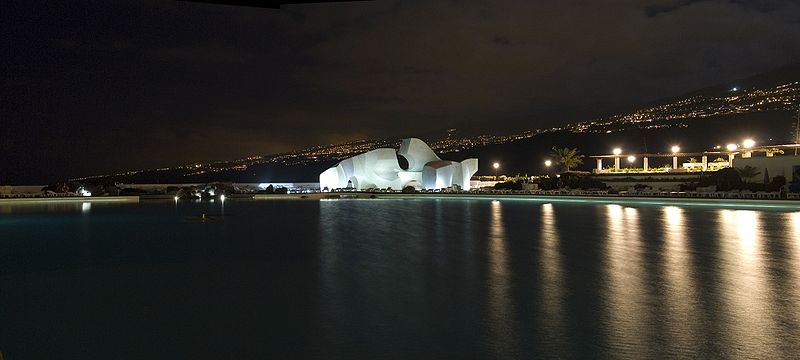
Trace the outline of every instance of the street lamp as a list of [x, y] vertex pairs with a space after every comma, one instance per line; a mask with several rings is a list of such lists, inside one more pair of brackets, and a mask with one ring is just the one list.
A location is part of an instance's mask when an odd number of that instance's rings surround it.
[[749, 150], [755, 146], [755, 141], [749, 138], [744, 140], [743, 139], [742, 146], [745, 150], [742, 154], [742, 158], [749, 158], [752, 156], [752, 152], [753, 151]]
[[729, 162], [729, 166], [733, 166], [734, 155], [733, 151], [737, 150], [738, 148], [739, 147], [735, 144], [731, 143], [726, 146], [727, 150], [731, 152], [728, 154]]
[[614, 157], [614, 170], [617, 171], [620, 169], [620, 160], [619, 156], [622, 152], [622, 149], [618, 148], [614, 148], [612, 151], [612, 152], [615, 156]]
[[544, 162], [545, 166], [549, 168], [552, 164], [551, 160], [547, 160]]
[[497, 181], [497, 170], [500, 166], [501, 165], [497, 162], [495, 162], [492, 164], [493, 170], [494, 168], [494, 173], [495, 181]]
[[673, 169], [677, 169], [678, 167], [678, 160], [677, 153], [681, 152], [680, 151], [680, 147], [677, 145], [675, 145], [671, 147], [671, 150], [673, 154], [673, 162], [672, 167]]
[[633, 163], [636, 159], [637, 158], [633, 155], [631, 155], [627, 157], [627, 159], [629, 163]]

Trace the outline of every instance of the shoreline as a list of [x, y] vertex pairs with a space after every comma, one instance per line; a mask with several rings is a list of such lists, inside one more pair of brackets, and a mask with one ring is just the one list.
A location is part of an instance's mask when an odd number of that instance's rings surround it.
[[[265, 201], [284, 200], [295, 201], [299, 200], [316, 201], [351, 200], [422, 200], [426, 199], [445, 200], [493, 200], [526, 201], [545, 203], [604, 204], [629, 204], [667, 206], [695, 206], [725, 208], [793, 209], [800, 211], [800, 200], [772, 199], [734, 199], [628, 196], [548, 195], [516, 194], [450, 194], [444, 193], [432, 194], [374, 193], [358, 192], [350, 193], [320, 193], [298, 194], [257, 194], [250, 196], [239, 195], [230, 197], [228, 201]], [[16, 198], [0, 199], [0, 205], [29, 204], [77, 203], [139, 203], [145, 201], [164, 201], [173, 197], [143, 196], [109, 196], [107, 197], [72, 197], [50, 198]]]
[[593, 196], [571, 195], [542, 195], [520, 194], [413, 194], [391, 193], [325, 193], [274, 195], [259, 194], [254, 196], [252, 200], [311, 200], [315, 201], [342, 200], [403, 200], [434, 199], [497, 200], [528, 201], [538, 202], [600, 204], [631, 204], [669, 206], [696, 206], [742, 208], [754, 208], [793, 209], [800, 210], [800, 201], [796, 200], [776, 199], [727, 199], [705, 198], [657, 197], [633, 196]]
[[115, 202], [122, 203], [139, 203], [141, 199], [137, 196], [100, 196], [96, 197], [31, 197], [9, 198], [0, 198], [0, 205], [5, 204], [17, 204], [26, 203], [30, 204], [43, 203], [76, 203], [93, 202], [98, 203], [102, 202], [109, 203]]

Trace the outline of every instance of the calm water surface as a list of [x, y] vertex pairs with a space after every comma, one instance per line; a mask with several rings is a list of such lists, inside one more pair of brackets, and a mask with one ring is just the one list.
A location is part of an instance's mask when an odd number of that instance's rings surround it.
[[[528, 201], [452, 200], [257, 201], [202, 203], [146, 202], [135, 204], [0, 205], [0, 349], [8, 360], [22, 359], [355, 358], [793, 358], [800, 354], [800, 212], [664, 206], [546, 203]], [[220, 215], [205, 222], [196, 221], [201, 213]]]

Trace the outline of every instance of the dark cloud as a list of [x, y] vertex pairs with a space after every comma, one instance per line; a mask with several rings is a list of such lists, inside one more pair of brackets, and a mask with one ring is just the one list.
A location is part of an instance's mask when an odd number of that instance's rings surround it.
[[793, 1], [653, 1], [625, 0], [612, 2], [503, 0], [479, 0], [470, 2], [409, 0], [284, 6], [283, 11], [182, 2], [5, 2], [2, 13], [0, 103], [6, 164], [32, 179], [39, 164], [47, 164], [47, 175], [73, 176], [142, 167], [157, 167], [208, 159], [222, 159], [292, 150], [319, 144], [375, 136], [410, 135], [456, 127], [462, 133], [506, 132], [590, 118], [767, 70], [800, 59], [800, 5]]
[[496, 35], [492, 37], [491, 42], [498, 45], [505, 46], [510, 45], [510, 41], [508, 37], [497, 35]]
[[796, 3], [791, 0], [703, 0], [671, 0], [669, 1], [661, 2], [644, 6], [644, 12], [649, 17], [655, 17], [664, 14], [676, 11], [696, 3], [713, 1], [732, 4], [750, 10], [763, 13], [772, 12]]
[[656, 4], [648, 5], [644, 7], [645, 14], [649, 17], [653, 17], [657, 16], [661, 14], [672, 12], [695, 3], [710, 0], [680, 0], [678, 1], [674, 1]]
[[784, 8], [785, 5], [795, 4], [796, 6], [796, 1], [790, 0], [779, 1], [771, 0], [728, 0], [732, 3], [754, 11], [765, 13], [780, 10], [778, 9]]

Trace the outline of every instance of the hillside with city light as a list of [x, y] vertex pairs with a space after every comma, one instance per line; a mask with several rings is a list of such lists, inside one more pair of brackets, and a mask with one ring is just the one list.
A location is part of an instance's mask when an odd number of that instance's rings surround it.
[[122, 182], [166, 182], [185, 183], [215, 181], [259, 182], [266, 181], [315, 181], [320, 171], [343, 159], [374, 149], [384, 147], [397, 148], [402, 137], [411, 136], [423, 137], [437, 153], [446, 154], [453, 159], [475, 157], [485, 160], [480, 166], [478, 174], [491, 172], [488, 162], [500, 162], [504, 164], [502, 171], [509, 174], [527, 173], [541, 168], [542, 157], [554, 146], [570, 146], [579, 148], [583, 153], [607, 153], [611, 147], [623, 146], [632, 150], [656, 152], [666, 151], [670, 144], [681, 142], [685, 148], [697, 151], [712, 149], [720, 144], [738, 140], [745, 137], [754, 138], [761, 144], [775, 144], [796, 142], [794, 128], [800, 105], [800, 62], [748, 78], [730, 82], [639, 107], [632, 111], [555, 127], [537, 128], [507, 135], [487, 134], [476, 136], [460, 136], [458, 129], [447, 129], [432, 135], [403, 134], [395, 138], [367, 139], [344, 143], [322, 145], [298, 151], [269, 155], [258, 155], [236, 160], [187, 164], [181, 166], [129, 171], [124, 173], [87, 176], [73, 180], [107, 178]]

